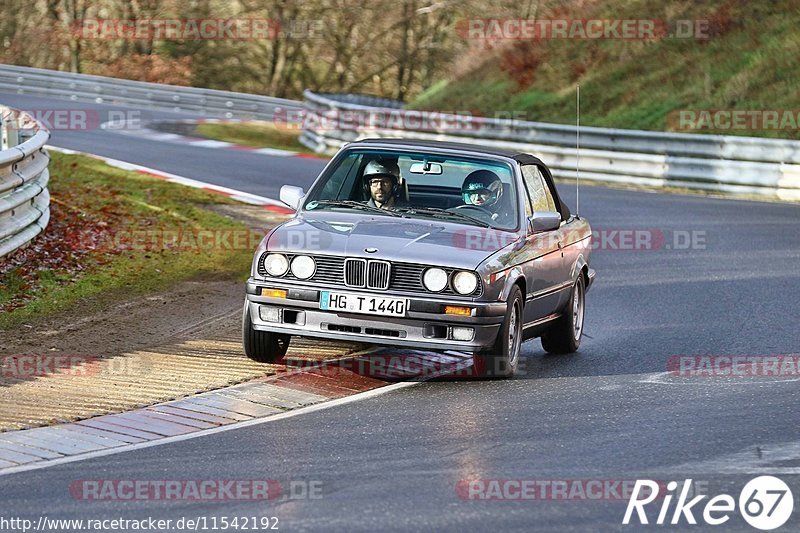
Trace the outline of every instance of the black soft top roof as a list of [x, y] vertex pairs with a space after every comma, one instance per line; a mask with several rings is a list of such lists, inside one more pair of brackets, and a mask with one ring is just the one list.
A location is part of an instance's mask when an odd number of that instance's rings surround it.
[[368, 145], [381, 144], [394, 146], [447, 149], [457, 151], [483, 152], [487, 154], [512, 158], [524, 164], [531, 163], [543, 163], [539, 159], [529, 154], [478, 144], [417, 139], [391, 138], [368, 138], [350, 143], [348, 147], [356, 147], [359, 145]]
[[436, 148], [446, 150], [469, 152], [477, 152], [514, 159], [521, 164], [536, 164], [546, 169], [544, 176], [553, 194], [563, 220], [567, 220], [571, 215], [569, 207], [561, 200], [549, 169], [540, 159], [530, 154], [524, 153], [478, 144], [417, 139], [389, 138], [369, 138], [349, 143], [347, 148], [356, 148], [360, 146], [383, 145], [402, 147]]

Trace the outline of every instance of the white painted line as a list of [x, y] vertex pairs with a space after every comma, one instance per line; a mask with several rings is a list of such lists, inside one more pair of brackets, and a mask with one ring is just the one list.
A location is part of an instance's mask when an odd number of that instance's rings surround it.
[[[53, 151], [61, 153], [67, 155], [82, 155], [93, 156], [93, 154], [89, 154], [65, 148], [62, 148], [50, 145], [46, 145], [45, 148], [49, 151]], [[98, 157], [100, 156], [95, 156]]]
[[166, 141], [177, 140], [182, 139], [182, 136], [177, 134], [171, 133], [161, 133], [154, 130], [139, 130], [141, 131], [145, 131], [148, 133], [147, 137], [152, 140]]
[[211, 140], [201, 140], [197, 141], [192, 139], [191, 141], [187, 141], [187, 144], [194, 147], [219, 148], [224, 148], [228, 147], [233, 146], [233, 143], [223, 141]]
[[677, 386], [692, 385], [707, 387], [712, 384], [723, 385], [751, 385], [780, 384], [800, 381], [800, 378], [789, 378], [789, 379], [778, 377], [763, 379], [755, 379], [748, 377], [712, 377], [700, 376], [696, 377], [678, 376], [673, 376], [671, 372], [662, 372], [649, 375], [645, 379], [639, 380], [640, 383], [664, 385], [673, 385]]
[[[151, 140], [181, 143], [188, 146], [219, 149], [225, 149], [238, 146], [234, 143], [210, 139], [199, 139], [175, 133], [163, 132], [142, 126], [140, 121], [132, 121], [130, 127], [126, 127], [127, 122], [112, 121], [101, 124], [102, 129], [115, 133], [142, 137]], [[278, 157], [292, 157], [298, 155], [299, 152], [265, 147], [249, 149], [245, 152]], [[242, 121], [221, 121], [217, 119], [206, 119], [204, 120], [196, 120], [176, 121], [183, 124], [228, 123], [237, 123]], [[241, 146], [242, 149], [250, 147]]]
[[236, 201], [252, 205], [266, 205], [259, 199], [254, 199], [248, 196], [241, 195], [235, 194], [237, 195], [231, 195], [230, 198]]
[[239, 201], [253, 205], [261, 205], [276, 206], [288, 209], [286, 205], [278, 200], [249, 193], [177, 175], [140, 165], [93, 154], [46, 145], [46, 149], [70, 155], [82, 155], [103, 161], [110, 166], [130, 171], [137, 171], [158, 176], [172, 183], [176, 183], [195, 188], [199, 188], [216, 191], [224, 194]]
[[297, 155], [297, 152], [285, 150], [269, 148], [259, 148], [261, 149], [256, 149], [251, 152], [265, 155], [279, 156], [288, 157]]
[[0, 471], [0, 477], [17, 473], [41, 469], [68, 463], [75, 462], [178, 442], [266, 423], [324, 410], [346, 404], [368, 399], [401, 389], [418, 385], [420, 382], [401, 382], [361, 393], [273, 415], [251, 420], [233, 423], [215, 428], [172, 437], [166, 437], [157, 440], [90, 452], [77, 455], [6, 468]]

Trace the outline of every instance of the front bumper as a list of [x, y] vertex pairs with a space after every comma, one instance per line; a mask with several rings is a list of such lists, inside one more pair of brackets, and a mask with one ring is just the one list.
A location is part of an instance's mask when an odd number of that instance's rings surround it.
[[[292, 284], [279, 284], [272, 281], [261, 281], [251, 278], [247, 283], [247, 300], [253, 329], [299, 336], [370, 343], [415, 348], [475, 352], [492, 346], [505, 318], [506, 302], [479, 302], [439, 296], [431, 297], [382, 293], [381, 296], [403, 298], [408, 300], [408, 311], [405, 318], [340, 312], [320, 309], [320, 291], [328, 289], [310, 288]], [[446, 304], [473, 308], [472, 316], [447, 315], [443, 312]], [[456, 327], [473, 327], [474, 333], [471, 340], [453, 340], [452, 329]], [[260, 311], [262, 306], [273, 309], [279, 309], [277, 322], [262, 320]], [[288, 290], [287, 298], [277, 298], [260, 295], [262, 288]], [[376, 296], [375, 292], [348, 288], [345, 292]]]

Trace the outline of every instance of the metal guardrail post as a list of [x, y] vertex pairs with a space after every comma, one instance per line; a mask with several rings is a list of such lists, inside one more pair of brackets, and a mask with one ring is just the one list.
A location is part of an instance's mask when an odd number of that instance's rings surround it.
[[7, 149], [15, 147], [20, 143], [19, 134], [19, 125], [20, 123], [18, 113], [12, 110], [8, 115], [4, 124], [4, 133], [5, 147], [2, 149]]
[[51, 134], [31, 117], [23, 117], [36, 123], [32, 136], [20, 144], [17, 143], [20, 120], [7, 118], [20, 113], [0, 105], [0, 113], [5, 119], [0, 128], [3, 132], [3, 145], [0, 151], [0, 259], [14, 251], [26, 245], [44, 230], [49, 223], [50, 211], [50, 197], [47, 187], [49, 180], [48, 166], [50, 159], [44, 147]]

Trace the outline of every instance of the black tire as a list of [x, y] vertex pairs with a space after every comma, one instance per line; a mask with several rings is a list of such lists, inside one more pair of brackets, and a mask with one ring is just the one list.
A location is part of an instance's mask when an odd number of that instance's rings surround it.
[[554, 354], [563, 354], [576, 352], [579, 348], [583, 331], [585, 311], [585, 281], [581, 272], [573, 286], [568, 303], [562, 315], [544, 334], [541, 338], [541, 342], [545, 351]]
[[510, 378], [516, 372], [521, 355], [523, 312], [523, 303], [521, 289], [515, 285], [508, 298], [508, 309], [503, 323], [494, 345], [491, 349], [474, 354], [473, 360], [474, 376], [482, 378]]
[[287, 351], [291, 337], [290, 335], [255, 330], [252, 326], [249, 310], [249, 304], [245, 302], [242, 325], [243, 341], [244, 350], [247, 357], [255, 361], [263, 363], [271, 363], [279, 360], [283, 358]]

